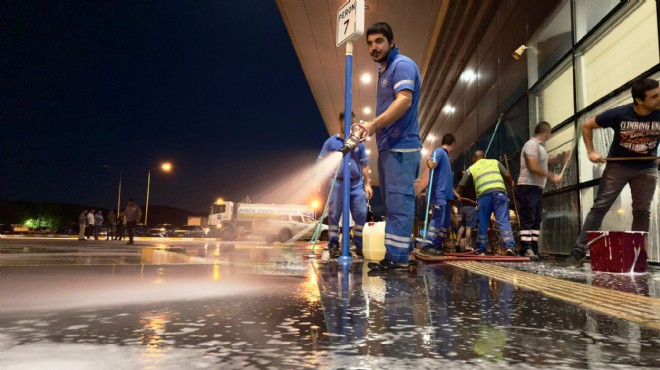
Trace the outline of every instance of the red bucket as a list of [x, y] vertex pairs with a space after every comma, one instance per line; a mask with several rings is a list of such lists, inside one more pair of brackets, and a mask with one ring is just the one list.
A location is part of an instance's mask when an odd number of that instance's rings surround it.
[[647, 259], [647, 254], [646, 250], [647, 242], [647, 232], [600, 231], [588, 231], [588, 236], [592, 270], [601, 272], [620, 273], [637, 272], [641, 273], [646, 271]]

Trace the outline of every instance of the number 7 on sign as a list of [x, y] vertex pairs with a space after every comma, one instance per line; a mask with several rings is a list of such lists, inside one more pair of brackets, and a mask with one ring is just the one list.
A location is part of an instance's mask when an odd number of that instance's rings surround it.
[[350, 22], [350, 19], [348, 19], [344, 22], [345, 26], [344, 34], [347, 34], [349, 22]]

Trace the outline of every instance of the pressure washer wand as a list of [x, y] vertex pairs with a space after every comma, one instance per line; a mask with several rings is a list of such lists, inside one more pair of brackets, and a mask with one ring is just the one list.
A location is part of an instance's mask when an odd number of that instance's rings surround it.
[[367, 136], [368, 132], [366, 128], [360, 123], [356, 123], [351, 126], [351, 132], [349, 136], [345, 141], [343, 146], [339, 150], [344, 156], [355, 149], [359, 144], [360, 142], [364, 141]]

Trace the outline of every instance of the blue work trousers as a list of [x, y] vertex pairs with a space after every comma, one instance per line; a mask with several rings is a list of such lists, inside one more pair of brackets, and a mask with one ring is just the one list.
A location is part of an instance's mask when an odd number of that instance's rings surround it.
[[[357, 249], [362, 249], [362, 230], [367, 218], [367, 204], [366, 195], [363, 182], [360, 180], [351, 185], [350, 192], [350, 213], [355, 223], [353, 227], [353, 241]], [[339, 223], [343, 212], [343, 182], [337, 181], [334, 185], [330, 199], [329, 210], [329, 247], [339, 246], [339, 231], [340, 227]]]
[[448, 200], [439, 200], [434, 204], [432, 206], [432, 216], [427, 234], [426, 239], [432, 242], [433, 248], [437, 249], [441, 249], [444, 241], [448, 234], [451, 223], [450, 214], [451, 208]]
[[381, 192], [386, 219], [385, 234], [386, 259], [396, 263], [408, 263], [408, 256], [412, 248], [411, 236], [413, 231], [415, 199], [414, 182], [417, 176], [421, 159], [421, 151], [404, 152], [380, 151], [378, 161], [379, 176]]
[[488, 241], [488, 230], [490, 223], [491, 214], [494, 213], [495, 218], [505, 248], [515, 248], [515, 244], [510, 223], [509, 210], [509, 203], [507, 194], [501, 191], [498, 191], [485, 194], [478, 198], [478, 221], [479, 219], [477, 242], [477, 249], [482, 252], [487, 251]]

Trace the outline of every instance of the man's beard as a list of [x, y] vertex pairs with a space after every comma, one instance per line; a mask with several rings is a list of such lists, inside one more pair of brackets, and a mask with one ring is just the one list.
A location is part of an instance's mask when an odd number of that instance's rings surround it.
[[388, 58], [389, 51], [385, 53], [384, 53], [377, 59], [372, 56], [372, 58], [375, 62], [379, 63], [383, 63], [383, 62], [387, 61], [387, 56]]

